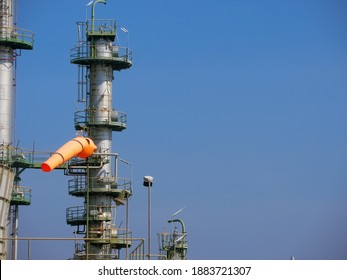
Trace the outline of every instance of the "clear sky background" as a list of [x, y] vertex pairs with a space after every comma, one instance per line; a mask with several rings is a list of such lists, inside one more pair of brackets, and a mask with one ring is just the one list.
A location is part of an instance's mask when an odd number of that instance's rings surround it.
[[[147, 237], [147, 190], [142, 185], [143, 175], [152, 175], [155, 181], [152, 191], [152, 251], [157, 252], [156, 233], [171, 228], [165, 223], [176, 210], [186, 207], [177, 217], [184, 219], [188, 233], [188, 259], [289, 259], [292, 255], [299, 259], [347, 259], [347, 2], [343, 0], [232, 0], [198, 1], [130, 0], [124, 1], [108, 0], [106, 6], [99, 4], [96, 8], [96, 18], [116, 18], [119, 25], [128, 28], [134, 64], [130, 70], [115, 72], [114, 89], [114, 108], [128, 113], [128, 128], [121, 133], [114, 133], [114, 152], [132, 163], [134, 175], [134, 195], [130, 202], [130, 225], [134, 237]], [[75, 136], [73, 117], [77, 104], [77, 66], [70, 64], [70, 51], [77, 43], [76, 21], [85, 21], [87, 0], [33, 1], [19, 1], [18, 26], [35, 31], [35, 50], [22, 52], [17, 69], [17, 108], [16, 137], [21, 147], [43, 151], [54, 151]], [[66, 225], [65, 212], [66, 207], [82, 206], [82, 200], [68, 195], [67, 181], [71, 178], [58, 171], [45, 174], [39, 170], [26, 170], [22, 175], [22, 185], [33, 188], [32, 206], [20, 208], [20, 236], [57, 237], [73, 237], [73, 227]], [[73, 256], [73, 245], [65, 243], [32, 243], [32, 257], [40, 259], [65, 259]], [[125, 226], [124, 207], [119, 209], [118, 225]], [[120, 44], [127, 45], [126, 35], [120, 32]]]

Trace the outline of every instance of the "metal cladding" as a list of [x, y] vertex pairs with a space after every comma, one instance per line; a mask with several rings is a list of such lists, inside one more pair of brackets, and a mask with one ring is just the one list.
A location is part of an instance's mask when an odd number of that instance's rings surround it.
[[[14, 106], [13, 101], [15, 82], [15, 62], [17, 54], [16, 49], [33, 49], [33, 34], [29, 31], [15, 27], [15, 9], [14, 0], [0, 0], [0, 212], [0, 238], [8, 237], [8, 231], [7, 227], [9, 224], [7, 220], [11, 204], [11, 194], [14, 183], [15, 172], [10, 163], [12, 155], [12, 146], [13, 113], [12, 109]], [[6, 242], [0, 242], [0, 259], [6, 259], [8, 254], [8, 250]]]
[[0, 101], [0, 138], [1, 144], [5, 145], [10, 145], [12, 140], [12, 116], [13, 118], [12, 109], [12, 105], [13, 79], [14, 75], [13, 71], [14, 67], [13, 54], [13, 49], [9, 47], [4, 46], [0, 46]]
[[[8, 237], [8, 231], [7, 227], [8, 223], [8, 216], [10, 207], [10, 203], [12, 188], [14, 177], [14, 172], [8, 167], [0, 164], [0, 238], [4, 238]], [[0, 241], [0, 259], [6, 259], [8, 254], [7, 250], [8, 250], [7, 242]]]
[[[0, 46], [0, 115], [0, 140], [4, 145], [8, 145], [11, 143], [12, 123], [12, 97], [13, 93], [14, 61], [14, 49], [10, 44], [6, 43], [2, 43]], [[0, 1], [0, 35], [1, 41], [3, 41], [10, 37], [14, 27], [13, 10], [14, 1], [4, 1]]]
[[16, 56], [16, 49], [32, 49], [33, 45], [33, 34], [29, 31], [15, 27], [14, 20], [15, 16], [14, 5], [14, 0], [0, 0], [0, 144], [5, 145], [10, 145], [12, 141], [12, 123], [13, 115], [12, 110], [13, 106], [14, 78], [14, 68]]

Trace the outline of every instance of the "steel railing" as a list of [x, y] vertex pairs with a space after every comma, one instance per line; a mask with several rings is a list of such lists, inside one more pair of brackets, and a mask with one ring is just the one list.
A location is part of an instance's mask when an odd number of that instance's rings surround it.
[[[27, 246], [26, 251], [26, 259], [31, 261], [32, 257], [31, 255], [33, 246], [33, 242], [51, 242], [55, 241], [64, 242], [71, 242], [73, 241], [76, 246], [76, 242], [81, 241], [88, 242], [98, 240], [97, 238], [58, 238], [52, 237], [54, 238], [44, 237], [20, 237], [16, 238], [10, 237], [5, 238], [0, 238], [0, 242], [4, 242], [8, 241], [17, 242], [19, 241], [26, 242]], [[127, 242], [132, 243], [130, 242], [138, 241], [139, 243], [133, 251], [129, 255], [128, 260], [143, 260], [145, 257], [144, 248], [144, 244], [145, 238], [119, 238], [120, 241]], [[87, 252], [75, 252], [75, 256], [79, 259], [93, 259], [94, 256], [100, 258], [104, 257], [106, 259], [111, 259], [116, 257], [116, 254], [105, 253], [104, 255], [94, 255]], [[111, 237], [110, 240], [111, 242]]]
[[14, 41], [22, 43], [31, 45], [32, 46], [34, 42], [34, 34], [32, 31], [20, 28], [9, 26], [2, 26], [0, 29], [0, 40], [10, 41]]

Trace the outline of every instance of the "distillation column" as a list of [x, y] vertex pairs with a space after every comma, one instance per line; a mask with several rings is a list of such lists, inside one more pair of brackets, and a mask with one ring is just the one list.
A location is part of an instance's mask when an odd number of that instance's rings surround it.
[[79, 84], [85, 84], [85, 93], [80, 94], [87, 109], [75, 113], [75, 126], [76, 130], [85, 132], [93, 141], [97, 147], [95, 154], [87, 163], [87, 170], [81, 171], [79, 176], [77, 170], [69, 173], [75, 176], [74, 182], [79, 186], [73, 186], [70, 194], [84, 198], [83, 212], [85, 216], [78, 219], [73, 219], [81, 213], [79, 207], [67, 209], [67, 223], [72, 225], [83, 226], [85, 230], [77, 230], [77, 233], [83, 233], [85, 237], [95, 239], [85, 244], [85, 259], [113, 259], [118, 257], [114, 252], [130, 244], [118, 241], [119, 232], [115, 225], [115, 211], [119, 201], [131, 195], [131, 190], [118, 178], [117, 171], [118, 155], [112, 152], [112, 131], [121, 131], [126, 128], [126, 115], [113, 109], [112, 100], [112, 92], [113, 72], [132, 67], [131, 54], [128, 48], [124, 48], [112, 44], [116, 37], [116, 20], [102, 19], [94, 19], [94, 7], [99, 3], [106, 4], [106, 0], [96, 0], [92, 6], [91, 19], [84, 23], [78, 23], [78, 30], [85, 30], [85, 34], [80, 34], [78, 46], [71, 50], [71, 63], [77, 64], [82, 69]]
[[[30, 31], [22, 29], [16, 27], [15, 22], [15, 9], [14, 0], [0, 0], [0, 238], [7, 237], [8, 215], [10, 207], [10, 201], [12, 189], [14, 182], [15, 172], [11, 166], [12, 147], [13, 111], [13, 98], [15, 90], [15, 62], [17, 54], [17, 50], [25, 49], [29, 50], [33, 48], [33, 35]], [[6, 242], [0, 241], [0, 258], [5, 259], [8, 255]]]
[[[111, 188], [110, 183], [113, 183], [111, 161], [107, 156], [112, 150], [112, 129], [105, 125], [89, 127], [89, 134], [98, 148], [98, 151], [106, 156], [101, 168], [91, 169], [89, 179], [90, 185], [95, 186], [99, 189], [104, 189], [106, 192], [100, 192], [98, 195], [89, 195], [89, 205], [97, 208], [99, 215], [105, 217], [105, 221], [93, 220], [90, 221], [89, 228], [94, 229], [102, 228], [103, 229], [108, 229], [112, 228], [112, 197], [106, 191]], [[99, 63], [92, 63], [90, 66], [90, 93], [89, 110], [94, 110], [94, 116], [93, 118], [96, 123], [101, 123], [108, 119], [112, 110], [112, 81], [113, 71], [111, 66]], [[112, 44], [106, 39], [96, 38], [92, 51], [95, 51], [95, 57], [99, 56], [112, 57], [112, 53], [110, 47]], [[111, 251], [110, 244], [106, 243], [102, 244], [91, 243], [89, 249], [90, 255], [111, 255]]]

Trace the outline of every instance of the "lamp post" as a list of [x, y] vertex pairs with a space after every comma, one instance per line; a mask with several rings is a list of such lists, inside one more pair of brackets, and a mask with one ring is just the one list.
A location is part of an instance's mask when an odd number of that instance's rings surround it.
[[153, 184], [153, 177], [151, 176], [144, 176], [143, 180], [143, 186], [147, 187], [148, 189], [148, 258], [150, 261], [151, 249], [151, 203], [150, 205], [151, 192], [150, 190]]

